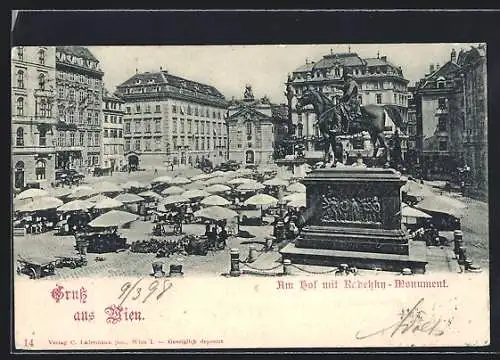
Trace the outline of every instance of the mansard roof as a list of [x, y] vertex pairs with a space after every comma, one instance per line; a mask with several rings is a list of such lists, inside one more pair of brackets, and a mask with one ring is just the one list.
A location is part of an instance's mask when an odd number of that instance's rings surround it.
[[56, 52], [61, 52], [88, 60], [99, 62], [99, 60], [86, 48], [82, 46], [57, 46], [56, 48]]

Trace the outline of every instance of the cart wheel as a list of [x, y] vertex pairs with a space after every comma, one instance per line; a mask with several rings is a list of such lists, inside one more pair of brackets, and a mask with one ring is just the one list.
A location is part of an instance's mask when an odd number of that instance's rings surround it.
[[75, 262], [71, 262], [69, 265], [69, 266], [71, 269], [75, 269], [77, 267]]

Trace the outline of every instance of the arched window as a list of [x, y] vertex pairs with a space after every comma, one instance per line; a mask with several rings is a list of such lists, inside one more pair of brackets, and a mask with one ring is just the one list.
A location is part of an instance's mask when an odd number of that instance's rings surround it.
[[36, 179], [39, 180], [44, 180], [46, 177], [46, 164], [44, 160], [39, 160], [36, 162], [35, 169]]
[[304, 136], [303, 135], [303, 125], [304, 124], [300, 123], [297, 125], [297, 129], [298, 133], [297, 136], [300, 137]]
[[19, 70], [17, 73], [17, 87], [20, 88], [24, 88], [24, 72], [23, 70]]
[[24, 116], [24, 99], [23, 97], [19, 97], [18, 99], [17, 97], [16, 104], [17, 116]]
[[24, 187], [24, 162], [22, 161], [18, 161], [15, 165], [15, 172], [14, 176], [15, 182], [15, 187], [19, 189]]
[[45, 63], [45, 51], [44, 49], [40, 49], [39, 52], [39, 63], [42, 65], [46, 64]]
[[74, 110], [72, 109], [68, 109], [68, 113], [67, 111], [68, 117], [68, 123], [74, 123]]
[[46, 79], [45, 78], [45, 74], [41, 73], [40, 73], [38, 77], [39, 83], [39, 89], [44, 90], [45, 90]]
[[246, 154], [246, 159], [245, 159], [247, 164], [253, 164], [254, 162], [254, 152], [251, 150], [247, 150], [245, 156]]
[[16, 132], [16, 146], [24, 146], [24, 129], [21, 127], [19, 127]]
[[17, 48], [17, 52], [18, 60], [19, 60], [23, 61], [24, 55], [24, 48], [20, 46], [18, 47]]

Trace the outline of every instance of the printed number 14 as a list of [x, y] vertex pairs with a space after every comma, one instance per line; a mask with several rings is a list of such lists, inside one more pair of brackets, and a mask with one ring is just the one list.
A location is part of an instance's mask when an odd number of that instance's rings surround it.
[[34, 345], [33, 339], [24, 339], [24, 346], [27, 347], [33, 347]]

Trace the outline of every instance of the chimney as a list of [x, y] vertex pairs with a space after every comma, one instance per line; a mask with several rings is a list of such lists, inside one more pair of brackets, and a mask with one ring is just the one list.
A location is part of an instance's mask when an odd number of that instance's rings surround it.
[[437, 71], [440, 67], [439, 63], [436, 63], [435, 66], [435, 70]]
[[451, 54], [451, 62], [456, 63], [456, 53], [455, 49], [452, 49]]
[[162, 67], [160, 65], [160, 72], [163, 71]]
[[429, 68], [429, 72], [431, 75], [434, 71], [434, 65], [432, 64], [430, 64]]
[[386, 62], [387, 60], [387, 56], [383, 56], [382, 55], [381, 60]]

